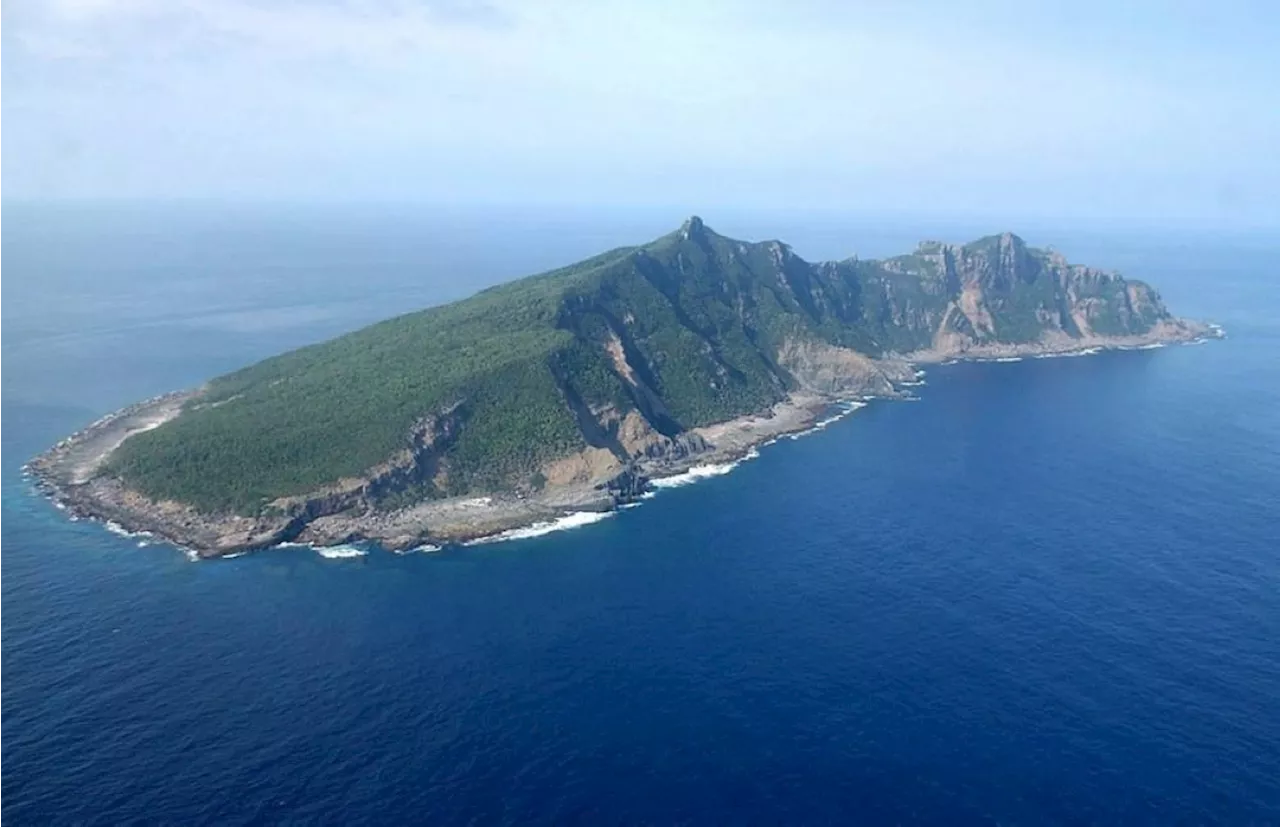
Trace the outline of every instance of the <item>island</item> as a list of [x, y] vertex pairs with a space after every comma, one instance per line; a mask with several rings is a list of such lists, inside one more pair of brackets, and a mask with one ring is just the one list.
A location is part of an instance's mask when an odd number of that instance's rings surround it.
[[1218, 328], [1172, 316], [1153, 287], [1114, 273], [1069, 263], [1059, 252], [1030, 247], [1010, 232], [959, 245], [930, 241], [895, 259], [808, 262], [780, 241], [746, 242], [719, 235], [694, 216], [676, 230], [645, 245], [615, 249], [566, 267], [491, 288], [464, 300], [399, 316], [328, 341], [279, 355], [191, 389], [163, 395], [115, 412], [58, 443], [26, 466], [43, 492], [68, 512], [159, 537], [207, 558], [294, 543], [324, 546], [364, 541], [397, 550], [471, 541], [578, 514], [608, 511], [641, 499], [661, 479], [734, 462], [768, 440], [814, 427], [841, 403], [909, 395], [923, 364], [962, 359], [1001, 359], [1188, 342], [1219, 335]]

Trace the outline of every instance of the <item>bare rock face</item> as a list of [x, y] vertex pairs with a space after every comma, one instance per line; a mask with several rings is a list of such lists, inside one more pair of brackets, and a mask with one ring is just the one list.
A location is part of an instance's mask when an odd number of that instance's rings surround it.
[[1071, 264], [1058, 251], [1029, 248], [1017, 235], [1006, 233], [961, 246], [925, 241], [914, 254], [885, 262], [888, 270], [913, 274], [938, 287], [946, 305], [939, 322], [930, 334], [934, 351], [966, 352], [976, 347], [992, 347], [1004, 344], [1027, 344], [1064, 335], [1081, 341], [1093, 337], [1122, 337], [1148, 334], [1158, 323], [1172, 318], [1155, 291], [1143, 282], [1127, 280], [1112, 272]]
[[594, 484], [607, 481], [617, 476], [621, 472], [623, 465], [609, 449], [589, 447], [580, 451], [548, 464], [542, 472], [545, 484], [549, 486], [564, 486], [574, 484]]
[[902, 362], [875, 360], [856, 351], [809, 340], [788, 339], [784, 343], [777, 357], [778, 363], [790, 373], [803, 389], [835, 397], [862, 396], [879, 396], [886, 397], [896, 395], [894, 384], [914, 378], [910, 368]]
[[707, 450], [708, 446], [697, 434], [690, 432], [681, 433], [674, 436], [668, 436], [657, 431], [639, 411], [634, 410], [627, 413], [620, 421], [617, 432], [619, 443], [631, 459], [651, 459], [663, 457], [681, 458]]

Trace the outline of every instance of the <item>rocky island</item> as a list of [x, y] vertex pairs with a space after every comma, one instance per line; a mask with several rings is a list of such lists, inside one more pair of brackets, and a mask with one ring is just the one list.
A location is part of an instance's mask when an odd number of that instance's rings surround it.
[[970, 358], [1005, 358], [1190, 341], [1218, 334], [1214, 327], [1173, 317], [1148, 284], [1068, 262], [1057, 252], [1032, 248], [1009, 232], [962, 245], [924, 242], [912, 253], [888, 259], [809, 263], [779, 241], [747, 242], [720, 236], [693, 216], [676, 231], [641, 246], [616, 249], [567, 267], [482, 291], [466, 300], [405, 315], [223, 375], [199, 388], [147, 400], [105, 417], [56, 445], [27, 466], [44, 492], [72, 513], [151, 533], [208, 558], [293, 542], [322, 546], [369, 540], [394, 550], [475, 539], [577, 513], [609, 510], [643, 497], [656, 479], [735, 460], [765, 441], [811, 427], [841, 401], [906, 395], [921, 363]]

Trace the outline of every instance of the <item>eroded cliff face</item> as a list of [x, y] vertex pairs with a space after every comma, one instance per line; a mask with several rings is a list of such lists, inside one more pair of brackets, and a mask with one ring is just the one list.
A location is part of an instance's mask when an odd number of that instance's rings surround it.
[[913, 254], [883, 261], [885, 270], [915, 277], [932, 285], [943, 302], [941, 316], [930, 337], [933, 350], [962, 352], [976, 345], [1029, 344], [1043, 340], [1056, 341], [1065, 336], [1083, 340], [1098, 337], [1138, 336], [1172, 317], [1155, 291], [1143, 282], [1127, 280], [1114, 273], [1069, 263], [1059, 252], [1030, 248], [1018, 236], [1007, 233], [964, 245], [923, 242]]
[[893, 397], [897, 392], [897, 384], [914, 380], [914, 369], [903, 360], [876, 360], [850, 349], [804, 339], [787, 339], [779, 351], [777, 359], [779, 366], [786, 370], [801, 389], [837, 398], [846, 398], [862, 396]]

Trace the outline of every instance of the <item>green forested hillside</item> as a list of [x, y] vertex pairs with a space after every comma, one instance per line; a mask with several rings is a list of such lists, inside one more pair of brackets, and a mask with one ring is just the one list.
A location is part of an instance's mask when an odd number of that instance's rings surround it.
[[[928, 348], [943, 323], [981, 339], [1025, 342], [1045, 331], [1047, 315], [1067, 319], [1060, 329], [1079, 336], [1064, 303], [1092, 296], [1099, 334], [1146, 329], [1165, 313], [1159, 304], [1125, 309], [1127, 281], [1067, 265], [1011, 236], [994, 236], [963, 248], [930, 243], [899, 259], [809, 264], [778, 242], [746, 243], [717, 235], [695, 218], [675, 232], [640, 247], [618, 249], [566, 268], [483, 291], [469, 299], [392, 319], [321, 344], [287, 353], [217, 379], [176, 420], [125, 441], [108, 468], [144, 494], [189, 503], [205, 510], [254, 513], [281, 496], [304, 494], [341, 478], [357, 477], [407, 445], [416, 421], [454, 407], [462, 425], [441, 452], [443, 475], [420, 489], [420, 496], [474, 492], [525, 484], [548, 461], [586, 445], [581, 411], [638, 409], [657, 430], [667, 434], [756, 411], [782, 398], [795, 382], [775, 361], [786, 339], [817, 340], [874, 355]], [[947, 312], [965, 286], [982, 291], [996, 325], [993, 331], [966, 330], [965, 316]]]

